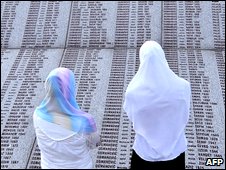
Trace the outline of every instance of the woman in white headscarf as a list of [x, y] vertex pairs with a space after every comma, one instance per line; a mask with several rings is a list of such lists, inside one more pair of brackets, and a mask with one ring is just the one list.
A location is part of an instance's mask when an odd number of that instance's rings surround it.
[[90, 153], [90, 149], [94, 148], [100, 144], [100, 137], [97, 131], [96, 124], [92, 115], [88, 113], [81, 111], [76, 101], [75, 96], [75, 90], [76, 84], [73, 72], [66, 68], [61, 67], [55, 69], [51, 71], [47, 78], [45, 83], [46, 95], [42, 102], [36, 109], [33, 116], [34, 125], [38, 144], [41, 154], [41, 167], [44, 169], [90, 169], [94, 167]]
[[139, 53], [140, 61], [140, 65], [138, 71], [127, 87], [125, 95], [124, 107], [129, 119], [133, 124], [133, 128], [135, 132], [135, 140], [133, 146], [133, 151], [131, 161], [131, 169], [159, 169], [163, 168], [172, 169], [185, 169], [185, 152], [187, 148], [187, 142], [184, 131], [189, 118], [190, 100], [191, 91], [189, 82], [184, 79], [177, 76], [169, 67], [162, 48], [156, 41], [146, 41], [142, 46]]

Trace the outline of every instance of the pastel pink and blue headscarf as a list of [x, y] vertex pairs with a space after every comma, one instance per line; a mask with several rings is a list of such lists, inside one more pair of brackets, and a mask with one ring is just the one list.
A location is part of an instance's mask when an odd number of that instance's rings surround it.
[[96, 125], [94, 120], [91, 114], [81, 111], [76, 101], [75, 94], [76, 84], [73, 72], [66, 68], [60, 67], [51, 71], [48, 76], [45, 83], [45, 88], [47, 93], [44, 99], [38, 107], [36, 108], [35, 113], [36, 114], [43, 119], [49, 122], [54, 123], [66, 128], [75, 132], [88, 134], [96, 131]]

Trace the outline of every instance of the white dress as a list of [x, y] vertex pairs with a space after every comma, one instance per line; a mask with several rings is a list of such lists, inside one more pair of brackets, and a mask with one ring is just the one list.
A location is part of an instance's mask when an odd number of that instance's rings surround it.
[[133, 124], [133, 128], [136, 134], [133, 148], [141, 158], [147, 161], [165, 161], [174, 159], [187, 149], [187, 142], [184, 130], [189, 118], [190, 101], [191, 91], [190, 83], [184, 79], [177, 76], [170, 68], [165, 57], [165, 53], [159, 44], [154, 41], [146, 41], [142, 46], [139, 53], [140, 61], [139, 69], [129, 84], [126, 91], [124, 104], [123, 107], [127, 114], [129, 119]]
[[95, 148], [100, 142], [100, 138], [98, 132], [88, 136], [81, 135], [67, 129], [63, 128], [60, 126], [46, 121], [40, 118], [34, 113], [33, 119], [37, 140], [38, 145], [41, 152], [41, 165], [42, 169], [92, 169], [94, 166], [90, 153], [90, 149]]

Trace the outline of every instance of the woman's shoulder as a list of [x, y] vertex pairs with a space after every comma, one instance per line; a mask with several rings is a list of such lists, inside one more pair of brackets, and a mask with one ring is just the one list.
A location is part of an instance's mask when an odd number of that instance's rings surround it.
[[49, 122], [45, 120], [44, 120], [35, 114], [33, 116], [33, 120], [35, 131], [36, 129], [36, 134], [39, 135], [41, 133], [48, 137], [49, 138], [53, 140], [58, 140], [56, 141], [70, 139], [75, 139], [81, 138], [82, 135], [79, 134], [73, 131], [69, 130], [54, 123]]

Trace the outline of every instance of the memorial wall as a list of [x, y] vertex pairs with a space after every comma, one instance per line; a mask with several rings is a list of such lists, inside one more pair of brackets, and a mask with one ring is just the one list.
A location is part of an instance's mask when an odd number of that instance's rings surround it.
[[35, 169], [40, 168], [40, 152], [36, 141], [32, 118], [35, 107], [39, 105], [45, 95], [44, 88], [44, 82], [49, 72], [56, 67], [66, 67], [74, 72], [77, 84], [77, 94], [76, 98], [81, 109], [94, 115], [97, 125], [102, 137], [102, 145], [92, 151], [92, 158], [97, 169], [128, 169], [130, 165], [130, 160], [134, 135], [131, 123], [123, 109], [124, 94], [128, 84], [139, 68], [139, 48], [147, 40], [155, 40], [161, 44], [165, 52], [170, 68], [178, 75], [191, 82], [192, 94], [189, 123], [186, 128], [186, 135], [188, 142], [188, 149], [186, 153], [186, 169], [225, 169], [225, 163], [218, 166], [206, 166], [206, 158], [220, 158], [225, 159], [225, 1], [219, 1], [1, 1], [1, 169]]

